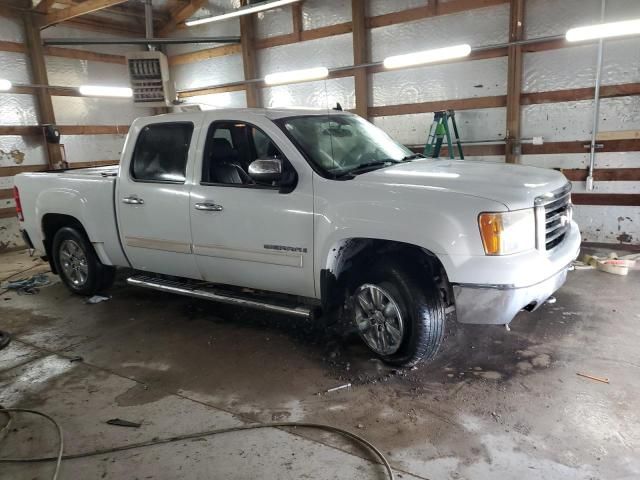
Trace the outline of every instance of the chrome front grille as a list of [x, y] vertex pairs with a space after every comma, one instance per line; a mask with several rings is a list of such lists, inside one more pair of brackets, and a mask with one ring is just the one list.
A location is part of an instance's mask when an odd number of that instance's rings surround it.
[[535, 201], [536, 223], [537, 239], [537, 249], [550, 251], [557, 246], [563, 241], [570, 226], [572, 216], [571, 193], [571, 184], [567, 183], [564, 187], [536, 198]]

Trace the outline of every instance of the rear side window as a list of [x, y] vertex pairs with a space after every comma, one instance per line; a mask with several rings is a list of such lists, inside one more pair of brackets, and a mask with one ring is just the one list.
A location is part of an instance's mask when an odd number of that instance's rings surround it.
[[185, 178], [189, 147], [194, 127], [192, 123], [181, 122], [179, 123], [170, 123], [152, 124], [143, 128], [138, 137], [134, 151], [130, 169], [132, 178], [139, 181], [171, 183], [184, 183]]

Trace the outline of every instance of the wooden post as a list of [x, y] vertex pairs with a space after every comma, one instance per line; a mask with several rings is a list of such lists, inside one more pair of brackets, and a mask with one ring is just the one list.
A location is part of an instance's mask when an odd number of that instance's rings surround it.
[[292, 15], [293, 33], [296, 37], [296, 41], [301, 41], [301, 36], [303, 28], [302, 3], [301, 1], [295, 3], [291, 5], [292, 11]]
[[[365, 0], [352, 0], [353, 57], [355, 65], [365, 64], [369, 62], [369, 47], [367, 38], [366, 19], [366, 9]], [[368, 118], [369, 97], [369, 76], [366, 68], [356, 68], [354, 76], [355, 88], [356, 113], [364, 118]]]
[[[40, 125], [49, 124], [55, 125], [55, 118], [53, 106], [50, 94], [47, 88], [49, 84], [40, 31], [32, 13], [25, 13], [23, 19], [25, 34], [25, 41], [32, 74], [32, 81], [40, 87], [35, 88], [38, 102], [38, 117]], [[50, 168], [63, 168], [63, 163], [62, 148], [60, 144], [46, 142], [48, 157], [48, 163]]]
[[[256, 60], [255, 56], [256, 52], [255, 45], [254, 20], [254, 14], [240, 16], [241, 48], [245, 81], [257, 78]], [[261, 100], [260, 91], [256, 83], [247, 83], [245, 87], [246, 93], [246, 99], [247, 107], [252, 108], [261, 106]], [[246, 0], [241, 3], [246, 5]]]
[[[521, 99], [522, 77], [522, 47], [519, 45], [510, 45], [508, 48], [508, 66], [506, 128], [506, 163], [518, 163], [521, 150], [520, 142], [521, 132]], [[523, 36], [524, 26], [524, 0], [510, 0], [510, 14], [509, 41], [513, 42], [521, 40]]]

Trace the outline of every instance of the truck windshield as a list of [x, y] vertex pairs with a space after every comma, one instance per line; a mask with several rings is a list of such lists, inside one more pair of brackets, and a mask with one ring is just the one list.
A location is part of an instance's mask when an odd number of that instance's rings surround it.
[[381, 130], [362, 118], [352, 115], [332, 115], [295, 116], [283, 119], [277, 122], [295, 142], [305, 155], [317, 168], [333, 177], [361, 173], [418, 157], [408, 149], [395, 141]]

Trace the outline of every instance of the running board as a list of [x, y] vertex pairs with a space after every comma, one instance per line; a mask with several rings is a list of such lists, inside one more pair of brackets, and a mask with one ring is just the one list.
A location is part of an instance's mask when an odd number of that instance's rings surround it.
[[208, 287], [199, 287], [176, 281], [144, 275], [137, 275], [128, 278], [127, 283], [131, 285], [171, 293], [207, 300], [230, 304], [242, 307], [256, 309], [310, 319], [313, 315], [312, 309], [298, 306], [288, 306], [276, 303], [272, 303], [249, 297], [245, 297]]

